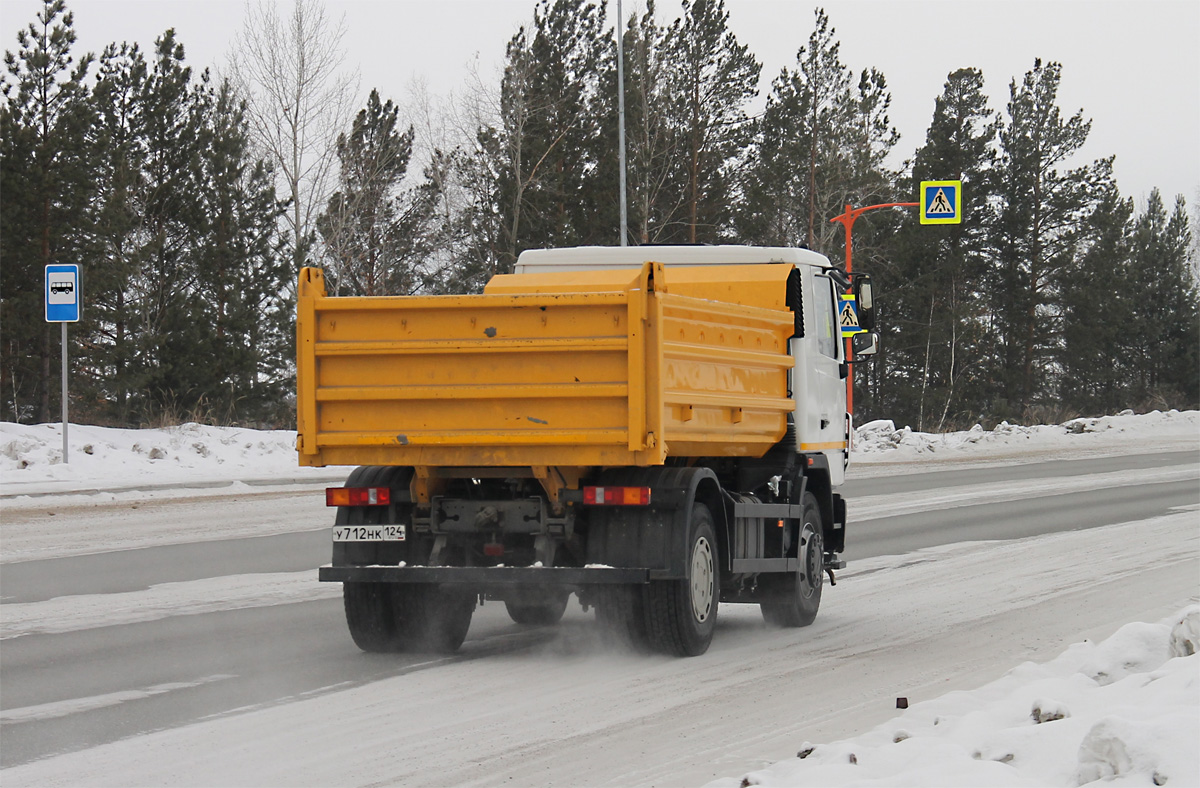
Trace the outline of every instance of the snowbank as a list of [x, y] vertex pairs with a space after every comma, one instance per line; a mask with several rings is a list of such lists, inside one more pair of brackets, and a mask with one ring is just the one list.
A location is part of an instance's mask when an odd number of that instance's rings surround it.
[[[304, 482], [345, 478], [346, 468], [302, 468], [297, 465], [294, 430], [261, 431], [190, 423], [163, 429], [129, 430], [71, 424], [69, 463], [62, 462], [62, 437], [60, 424], [22, 425], [0, 421], [0, 496], [93, 490], [126, 489], [151, 485], [197, 486], [238, 481]], [[907, 427], [898, 430], [890, 420], [871, 421], [857, 428], [852, 450], [852, 466], [889, 464], [905, 465], [914, 460], [968, 462], [1016, 462], [1034, 455], [1044, 459], [1069, 453], [1073, 456], [1129, 451], [1200, 449], [1200, 411], [1167, 411], [1136, 415], [1128, 411], [1118, 416], [1073, 420], [1061, 425], [1024, 427], [1004, 423], [989, 431], [977, 426], [968, 431], [939, 434], [915, 432]]]
[[39, 494], [49, 492], [77, 492], [83, 489], [116, 489], [150, 485], [198, 485], [244, 481], [296, 482], [329, 478], [331, 472], [345, 476], [343, 469], [300, 468], [295, 457], [296, 432], [287, 430], [265, 431], [190, 423], [162, 429], [131, 430], [71, 424], [68, 430], [69, 446], [68, 463], [63, 462], [61, 424], [23, 425], [0, 421], [0, 495]]
[[999, 680], [971, 692], [952, 692], [938, 699], [917, 704], [894, 719], [861, 736], [828, 744], [803, 744], [796, 759], [780, 762], [740, 778], [715, 781], [708, 788], [763, 786], [841, 786], [965, 786], [1200, 785], [1200, 605], [1194, 605], [1158, 624], [1132, 623], [1101, 643], [1080, 642], [1046, 665], [1023, 664]]
[[891, 463], [920, 459], [926, 461], [1028, 461], [1031, 455], [1045, 459], [1061, 456], [1082, 456], [1115, 452], [1200, 449], [1200, 411], [1156, 411], [1139, 415], [1127, 410], [1116, 416], [1074, 419], [1059, 425], [1020, 426], [1004, 422], [990, 431], [977, 424], [971, 430], [938, 434], [917, 432], [906, 426], [898, 430], [892, 420], [875, 420], [856, 427], [851, 463]]

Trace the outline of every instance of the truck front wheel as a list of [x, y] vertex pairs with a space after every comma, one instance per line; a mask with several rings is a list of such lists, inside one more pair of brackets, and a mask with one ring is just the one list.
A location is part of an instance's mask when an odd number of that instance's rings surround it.
[[720, 566], [717, 553], [717, 545], [711, 512], [704, 503], [694, 502], [691, 517], [685, 579], [651, 581], [645, 589], [646, 625], [650, 643], [656, 650], [679, 656], [696, 656], [707, 652], [715, 629], [720, 593]]
[[789, 628], [808, 626], [815, 620], [820, 603], [823, 584], [824, 558], [821, 517], [818, 503], [812, 493], [806, 493], [803, 499], [803, 516], [799, 536], [797, 557], [799, 565], [796, 573], [786, 576], [771, 576], [761, 607], [763, 618], [770, 625]]

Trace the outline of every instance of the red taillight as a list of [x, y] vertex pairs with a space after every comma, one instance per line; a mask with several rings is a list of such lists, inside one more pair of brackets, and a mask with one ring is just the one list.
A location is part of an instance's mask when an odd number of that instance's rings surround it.
[[334, 487], [326, 489], [326, 506], [385, 506], [390, 504], [390, 489], [385, 487]]
[[583, 491], [584, 505], [620, 505], [633, 506], [650, 504], [651, 498], [651, 487], [614, 487], [584, 486]]

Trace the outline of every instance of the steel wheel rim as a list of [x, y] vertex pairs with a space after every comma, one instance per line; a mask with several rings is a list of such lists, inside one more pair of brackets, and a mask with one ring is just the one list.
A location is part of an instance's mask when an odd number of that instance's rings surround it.
[[691, 595], [692, 611], [696, 620], [701, 623], [705, 622], [711, 613], [713, 600], [713, 577], [714, 571], [712, 549], [709, 541], [702, 536], [696, 542], [693, 549], [691, 572]]
[[804, 573], [797, 583], [799, 593], [801, 597], [807, 599], [814, 596], [822, 581], [821, 577], [823, 557], [819, 551], [814, 551], [812, 548], [817, 536], [814, 525], [810, 523], [805, 523], [801, 543], [801, 548], [802, 553], [800, 565]]

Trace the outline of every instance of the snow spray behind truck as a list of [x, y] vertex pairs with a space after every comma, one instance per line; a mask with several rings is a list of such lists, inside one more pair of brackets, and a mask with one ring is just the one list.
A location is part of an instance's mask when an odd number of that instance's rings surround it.
[[857, 355], [876, 351], [869, 278], [851, 278], [814, 251], [787, 248], [648, 247], [535, 250], [521, 254], [514, 274], [495, 276], [478, 296], [328, 297], [320, 269], [304, 268], [300, 276], [297, 329], [298, 451], [302, 466], [357, 465], [344, 487], [327, 489], [327, 504], [337, 507], [331, 565], [320, 568], [321, 581], [342, 582], [350, 636], [364, 651], [456, 650], [465, 638], [477, 602], [498, 599], [517, 623], [551, 625], [561, 618], [571, 593], [614, 635], [638, 647], [684, 656], [703, 654], [711, 642], [720, 602], [758, 603], [767, 622], [782, 627], [805, 627], [817, 616], [825, 574], [842, 567], [847, 508], [835, 490], [844, 480], [852, 428], [846, 408], [847, 364], [839, 331], [839, 297], [848, 288], [858, 295]]

